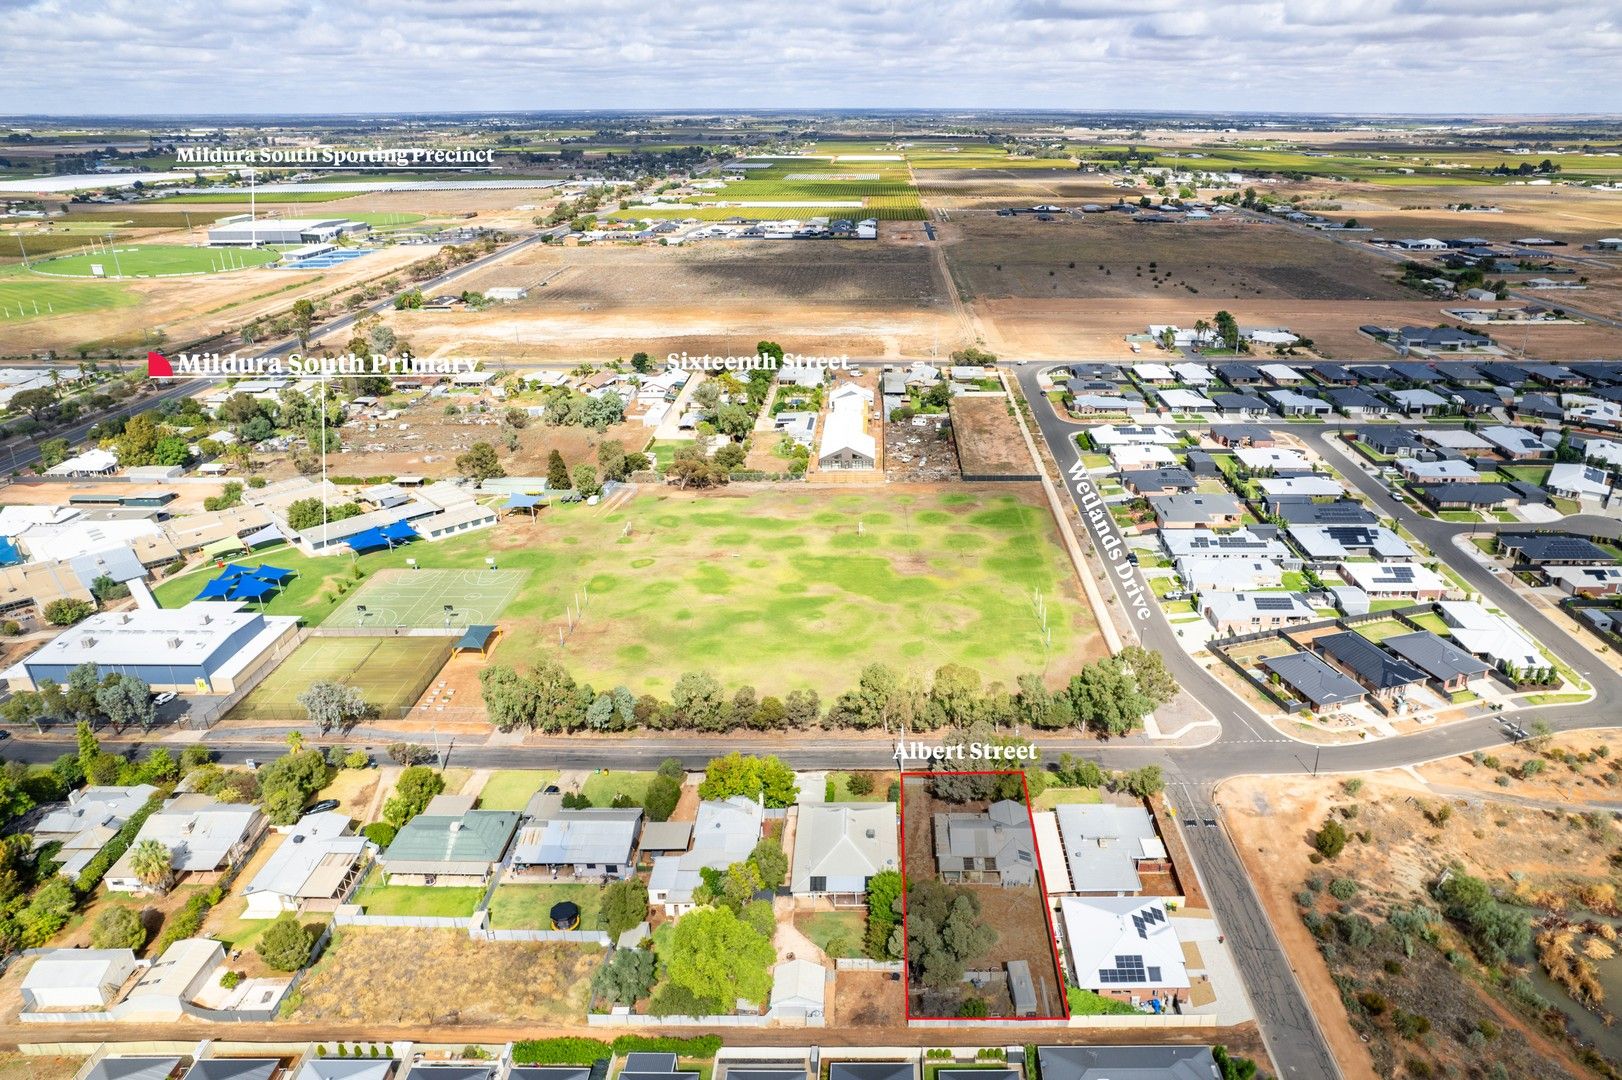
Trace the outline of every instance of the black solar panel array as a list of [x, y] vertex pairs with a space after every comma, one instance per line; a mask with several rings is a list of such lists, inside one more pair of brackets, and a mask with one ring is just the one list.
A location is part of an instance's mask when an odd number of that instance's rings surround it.
[[1099, 970], [1099, 980], [1101, 984], [1118, 983], [1142, 983], [1146, 981], [1147, 972], [1142, 955], [1115, 955], [1115, 968]]
[[1257, 596], [1254, 600], [1255, 608], [1260, 611], [1288, 611], [1294, 608], [1293, 597], [1274, 595]]

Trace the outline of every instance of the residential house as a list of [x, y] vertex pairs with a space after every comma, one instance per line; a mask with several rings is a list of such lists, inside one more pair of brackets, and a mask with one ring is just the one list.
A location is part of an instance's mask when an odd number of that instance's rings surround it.
[[1414, 563], [1363, 563], [1347, 561], [1339, 566], [1340, 577], [1375, 599], [1411, 598], [1417, 600], [1439, 600], [1447, 593], [1449, 586], [1441, 576], [1422, 565]]
[[1616, 562], [1610, 553], [1587, 539], [1556, 533], [1498, 533], [1496, 549], [1516, 566], [1598, 565]]
[[1371, 558], [1385, 562], [1411, 561], [1417, 556], [1412, 547], [1392, 530], [1379, 525], [1353, 524], [1307, 525], [1288, 525], [1287, 532], [1291, 540], [1307, 560], [1315, 564], [1330, 565], [1349, 558]]
[[1186, 558], [1239, 559], [1254, 559], [1287, 560], [1292, 558], [1290, 551], [1278, 538], [1273, 530], [1259, 526], [1252, 528], [1241, 528], [1229, 533], [1217, 533], [1201, 529], [1163, 530], [1159, 537], [1162, 544], [1173, 562]]
[[1564, 408], [1552, 397], [1541, 394], [1525, 394], [1513, 405], [1513, 412], [1519, 418], [1560, 423], [1564, 421]]
[[1231, 559], [1204, 557], [1186, 557], [1177, 561], [1176, 568], [1187, 589], [1202, 595], [1209, 591], [1241, 592], [1251, 590], [1276, 588], [1282, 584], [1284, 569], [1278, 561], [1263, 559]]
[[146, 818], [130, 846], [108, 871], [105, 880], [109, 890], [121, 892], [144, 892], [151, 888], [140, 880], [133, 866], [132, 851], [145, 840], [161, 842], [171, 853], [171, 868], [175, 875], [211, 875], [242, 865], [266, 830], [267, 820], [256, 805], [223, 803], [208, 795], [189, 793], [175, 796]]
[[1155, 392], [1164, 407], [1176, 413], [1202, 413], [1217, 409], [1216, 403], [1199, 392], [1182, 388], [1163, 388]]
[[1389, 406], [1376, 395], [1365, 389], [1354, 387], [1328, 389], [1325, 393], [1326, 398], [1339, 413], [1353, 419], [1365, 419], [1388, 416], [1390, 412]]
[[1157, 523], [1163, 529], [1211, 528], [1216, 529], [1238, 527], [1243, 521], [1244, 510], [1239, 498], [1225, 493], [1157, 496], [1148, 500], [1155, 514]]
[[1274, 403], [1274, 406], [1280, 414], [1287, 417], [1298, 416], [1327, 416], [1332, 408], [1329, 402], [1317, 397], [1303, 394], [1296, 390], [1282, 389], [1267, 392], [1265, 396]]
[[1164, 900], [1151, 897], [1091, 897], [1069, 896], [1060, 899], [1060, 920], [1074, 984], [1085, 990], [1126, 1001], [1181, 996], [1191, 985], [1179, 936], [1171, 921]]
[[1418, 429], [1417, 436], [1420, 441], [1444, 450], [1468, 456], [1491, 452], [1494, 446], [1479, 435], [1461, 428], [1429, 427]]
[[1308, 381], [1307, 377], [1299, 371], [1287, 365], [1275, 363], [1261, 365], [1258, 370], [1262, 378], [1267, 382], [1278, 387], [1295, 387], [1305, 385]]
[[1228, 447], [1248, 447], [1267, 448], [1275, 445], [1275, 438], [1271, 429], [1265, 425], [1237, 423], [1212, 425], [1210, 432], [1211, 438], [1220, 445]]
[[823, 426], [822, 438], [818, 453], [818, 468], [825, 470], [866, 470], [876, 468], [877, 439], [867, 431], [867, 417], [873, 403], [873, 391], [854, 382], [843, 382], [829, 394], [829, 407]]
[[1520, 503], [1522, 494], [1508, 484], [1451, 481], [1432, 483], [1411, 483], [1407, 489], [1426, 506], [1435, 511], [1489, 511]]
[[1559, 463], [1552, 467], [1543, 485], [1552, 495], [1570, 499], [1583, 499], [1606, 500], [1612, 489], [1611, 476], [1606, 470], [1580, 463]]
[[1069, 410], [1079, 416], [1108, 415], [1144, 415], [1147, 411], [1147, 407], [1141, 399], [1098, 393], [1080, 393], [1070, 399]]
[[1491, 345], [1490, 337], [1451, 327], [1431, 327], [1405, 326], [1398, 329], [1389, 339], [1403, 354], [1410, 350], [1420, 350], [1428, 352], [1444, 352], [1487, 347]]
[[1176, 455], [1166, 446], [1151, 444], [1123, 444], [1111, 447], [1108, 454], [1114, 469], [1119, 472], [1176, 466]]
[[1622, 566], [1612, 565], [1548, 567], [1543, 573], [1546, 578], [1569, 595], [1589, 598], [1618, 595], [1622, 590]]
[[1549, 456], [1553, 449], [1536, 434], [1525, 428], [1503, 425], [1494, 425], [1479, 429], [1478, 434], [1494, 446], [1501, 455], [1511, 460], [1522, 460]]
[[1285, 526], [1348, 525], [1372, 525], [1378, 523], [1376, 516], [1355, 499], [1347, 498], [1324, 502], [1317, 502], [1303, 498], [1279, 500], [1272, 511], [1283, 521]]
[[1396, 460], [1396, 469], [1407, 479], [1414, 482], [1432, 484], [1463, 483], [1477, 483], [1483, 478], [1475, 466], [1466, 461], [1458, 459], [1424, 460], [1405, 458]]
[[789, 885], [795, 896], [839, 898], [847, 902], [864, 903], [868, 881], [879, 872], [899, 869], [899, 854], [896, 804], [888, 802], [862, 803], [804, 803], [800, 806]]
[[1491, 667], [1455, 644], [1429, 631], [1417, 631], [1412, 633], [1392, 636], [1383, 640], [1379, 645], [1429, 675], [1438, 690], [1450, 694], [1466, 690], [1471, 682], [1487, 675]]
[[1140, 496], [1187, 493], [1194, 491], [1197, 485], [1193, 474], [1184, 468], [1161, 468], [1129, 471], [1121, 475], [1121, 483], [1128, 491]]
[[1305, 476], [1260, 478], [1254, 482], [1263, 494], [1265, 502], [1270, 505], [1294, 498], [1343, 498], [1347, 491], [1338, 481], [1327, 475], [1314, 474]]
[[1240, 464], [1252, 473], [1275, 476], [1288, 476], [1313, 473], [1312, 463], [1300, 452], [1292, 449], [1272, 447], [1239, 447], [1234, 450], [1234, 455]]
[[1177, 430], [1163, 426], [1105, 424], [1087, 429], [1086, 433], [1093, 446], [1103, 452], [1114, 446], [1133, 444], [1137, 445], [1150, 444], [1168, 447], [1180, 443], [1182, 436]]
[[1359, 684], [1313, 653], [1303, 651], [1278, 656], [1262, 658], [1259, 663], [1261, 668], [1314, 711], [1323, 714], [1332, 714], [1347, 706], [1364, 700], [1365, 692]]
[[129, 818], [147, 804], [158, 790], [151, 784], [119, 787], [92, 786], [69, 792], [67, 803], [48, 808], [29, 832], [33, 839], [33, 850], [54, 843], [59, 845], [55, 859], [61, 862], [57, 873], [73, 879], [113, 838]]
[[1218, 1075], [1212, 1048], [1208, 1046], [1174, 1045], [1068, 1045], [1064, 1046], [1041, 1046], [1036, 1050], [1042, 1080], [1214, 1080]]
[[483, 886], [503, 859], [520, 821], [518, 812], [463, 809], [460, 804], [440, 804], [446, 812], [433, 804], [404, 825], [380, 858], [392, 884], [452, 886]]
[[1218, 415], [1224, 420], [1237, 421], [1261, 420], [1269, 415], [1271, 411], [1266, 401], [1261, 397], [1249, 394], [1218, 393], [1211, 396], [1214, 407]]
[[1389, 457], [1401, 458], [1415, 456], [1422, 448], [1422, 444], [1413, 431], [1407, 428], [1396, 426], [1358, 428], [1354, 433], [1357, 441], [1362, 443], [1376, 453]]
[[692, 848], [681, 855], [663, 856], [654, 859], [648, 881], [650, 905], [661, 905], [668, 916], [679, 916], [694, 908], [693, 893], [702, 882], [702, 869], [721, 870], [747, 857], [761, 837], [764, 811], [760, 803], [740, 796], [733, 796], [723, 800], [708, 800], [700, 804], [693, 832]]
[[1134, 364], [1131, 369], [1132, 376], [1144, 384], [1151, 386], [1172, 386], [1178, 382], [1178, 378], [1168, 366], [1164, 364], [1151, 362]]
[[361, 870], [364, 856], [374, 849], [364, 837], [351, 834], [352, 819], [340, 812], [330, 811], [306, 815], [296, 823], [249, 882], [243, 893], [246, 899], [243, 919], [272, 919], [285, 912], [330, 911], [348, 895]]
[[1012, 800], [1000, 800], [981, 812], [937, 812], [933, 821], [933, 842], [938, 871], [942, 880], [953, 883], [992, 883], [1006, 887], [1030, 885], [1036, 882], [1036, 853], [1033, 827], [1025, 804]]
[[1230, 362], [1216, 365], [1215, 371], [1223, 380], [1235, 388], [1259, 385], [1263, 380], [1261, 372], [1254, 366], [1246, 363]]
[[1437, 612], [1448, 627], [1451, 638], [1463, 649], [1487, 661], [1498, 670], [1514, 677], [1525, 677], [1552, 666], [1533, 642], [1515, 625], [1503, 617], [1488, 611], [1478, 603], [1471, 601], [1445, 601], [1437, 604]]
[[1199, 609], [1219, 634], [1240, 635], [1281, 628], [1313, 621], [1319, 616], [1302, 594], [1293, 592], [1208, 592], [1199, 593]]
[[602, 880], [629, 877], [636, 871], [634, 855], [644, 819], [640, 808], [564, 808], [561, 793], [539, 793], [530, 800], [512, 852], [511, 863], [517, 869], [546, 869], [554, 876], [564, 872], [578, 879]]
[[[1101, 896], [1129, 896], [1143, 891], [1143, 874], [1167, 874], [1171, 866], [1166, 847], [1156, 831], [1152, 817], [1142, 805], [1096, 804], [1061, 804], [1052, 813], [1064, 861], [1064, 877], [1068, 879], [1067, 893]], [[1053, 881], [1048, 882], [1049, 891], [1054, 892]]]
[[1399, 411], [1408, 416], [1431, 416], [1446, 411], [1449, 406], [1448, 400], [1433, 391], [1423, 388], [1388, 391], [1387, 395]]
[[1207, 365], [1190, 362], [1182, 362], [1171, 366], [1172, 371], [1179, 381], [1187, 385], [1204, 389], [1217, 381], [1217, 377]]

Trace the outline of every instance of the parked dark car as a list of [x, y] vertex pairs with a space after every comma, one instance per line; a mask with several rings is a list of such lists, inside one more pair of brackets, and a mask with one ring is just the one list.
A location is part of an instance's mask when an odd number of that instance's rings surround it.
[[338, 800], [334, 799], [324, 799], [312, 804], [304, 811], [304, 815], [320, 813], [336, 810], [340, 805]]

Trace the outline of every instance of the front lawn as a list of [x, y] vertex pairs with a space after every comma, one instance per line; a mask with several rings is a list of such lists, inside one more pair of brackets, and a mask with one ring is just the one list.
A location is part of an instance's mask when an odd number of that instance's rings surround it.
[[553, 884], [525, 885], [501, 885], [493, 893], [489, 910], [490, 926], [494, 929], [522, 929], [545, 930], [551, 929], [550, 911], [555, 904], [565, 901], [576, 903], [581, 912], [579, 929], [600, 929], [601, 886], [585, 884]]
[[1075, 787], [1049, 787], [1038, 795], [1034, 801], [1034, 809], [1039, 810], [1051, 810], [1060, 805], [1071, 804], [1095, 804], [1101, 802], [1101, 792], [1098, 788]]
[[855, 958], [863, 956], [866, 930], [866, 918], [864, 913], [857, 911], [846, 912], [842, 911], [803, 914], [796, 917], [795, 924], [802, 933], [832, 958]]
[[523, 810], [532, 796], [543, 788], [556, 782], [560, 774], [555, 770], [499, 770], [491, 775], [479, 794], [479, 807], [485, 810]]
[[626, 795], [638, 806], [643, 805], [648, 787], [656, 774], [651, 772], [617, 771], [606, 771], [600, 770], [589, 776], [580, 790], [590, 801], [593, 807], [610, 807], [617, 796]]
[[899, 778], [896, 773], [869, 773], [873, 783], [872, 789], [865, 794], [856, 794], [851, 791], [849, 785], [851, 774], [846, 772], [829, 773], [828, 779], [833, 782], [833, 802], [881, 802], [887, 799], [890, 784]]

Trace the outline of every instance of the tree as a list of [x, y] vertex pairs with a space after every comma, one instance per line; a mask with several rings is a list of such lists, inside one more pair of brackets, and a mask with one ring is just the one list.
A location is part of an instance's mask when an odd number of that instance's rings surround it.
[[325, 733], [335, 728], [344, 729], [367, 714], [370, 709], [360, 690], [351, 685], [329, 681], [319, 681], [297, 696], [298, 703], [306, 709], [310, 721]]
[[309, 799], [330, 781], [334, 771], [319, 749], [291, 752], [269, 763], [259, 773], [260, 801], [268, 820], [274, 825], [290, 825], [297, 821]]
[[468, 451], [458, 456], [456, 460], [456, 467], [459, 475], [477, 482], [506, 476], [504, 468], [500, 464], [495, 448], [488, 442], [481, 441], [473, 444]]
[[297, 921], [292, 912], [284, 912], [271, 922], [270, 926], [264, 930], [255, 946], [255, 950], [269, 967], [276, 971], [290, 972], [299, 970], [309, 961], [314, 942], [314, 935]]
[[892, 960], [900, 958], [901, 895], [903, 882], [900, 873], [894, 870], [883, 870], [869, 878], [866, 896], [868, 913], [865, 949], [867, 957], [876, 960]]
[[596, 468], [587, 462], [581, 462], [576, 464], [573, 471], [573, 485], [582, 497], [589, 498], [601, 492], [601, 486], [598, 481]]
[[[93, 733], [91, 725], [87, 720], [81, 720], [76, 724], [77, 756], [81, 776], [88, 775], [95, 761], [101, 754], [99, 743]], [[74, 675], [79, 674], [76, 668], [70, 675], [70, 683]]]
[[384, 820], [400, 828], [424, 809], [432, 798], [443, 792], [445, 785], [442, 775], [426, 766], [414, 765], [403, 770], [396, 785], [395, 794], [385, 802], [383, 813]]
[[605, 441], [598, 446], [599, 473], [604, 481], [623, 481], [629, 473], [626, 455], [623, 445], [614, 441]]
[[608, 963], [599, 968], [592, 977], [592, 989], [595, 994], [619, 1005], [631, 1005], [651, 992], [656, 979], [657, 957], [652, 951], [639, 949], [618, 949]]
[[43, 613], [47, 621], [57, 626], [71, 626], [95, 612], [92, 603], [75, 598], [65, 597], [51, 601], [44, 606]]
[[997, 931], [982, 920], [980, 903], [973, 893], [938, 881], [924, 879], [911, 884], [906, 897], [908, 961], [918, 979], [926, 986], [938, 989], [953, 987], [961, 981], [967, 964], [985, 954], [998, 939]]
[[723, 716], [723, 695], [719, 683], [709, 674], [702, 672], [687, 672], [680, 676], [672, 689], [671, 704], [677, 715], [685, 720], [687, 726], [699, 731], [712, 731], [720, 729]]
[[613, 882], [602, 890], [600, 906], [600, 915], [609, 938], [617, 940], [620, 935], [647, 920], [648, 892], [646, 883], [636, 877]]
[[733, 998], [762, 1003], [771, 990], [771, 968], [776, 956], [771, 941], [726, 908], [702, 908], [684, 915], [675, 923], [666, 953], [667, 979], [672, 986], [714, 1006], [712, 1011], [721, 1012]]
[[554, 491], [561, 491], [568, 490], [571, 486], [571, 480], [568, 468], [560, 452], [555, 448], [550, 451], [548, 458], [548, 489]]
[[652, 369], [652, 362], [649, 354], [644, 351], [639, 351], [635, 353], [631, 359], [631, 365], [634, 371], [640, 374], [646, 374]]
[[140, 950], [144, 945], [148, 935], [139, 913], [129, 907], [107, 907], [98, 916], [91, 930], [91, 945], [97, 949], [123, 949]]
[[316, 311], [314, 303], [308, 299], [299, 299], [292, 304], [291, 315], [291, 328], [299, 340], [301, 349], [307, 348], [310, 334], [313, 328]]
[[1239, 327], [1235, 318], [1231, 313], [1222, 309], [1215, 314], [1214, 319], [1215, 328], [1219, 338], [1227, 349], [1237, 351], [1240, 341]]
[[1313, 846], [1325, 858], [1332, 859], [1338, 856], [1344, 848], [1348, 840], [1348, 835], [1340, 822], [1332, 818], [1326, 818], [1322, 826], [1313, 836]]
[[110, 675], [95, 694], [96, 705], [118, 730], [137, 724], [144, 730], [150, 729], [156, 718], [156, 709], [149, 684], [134, 675]]
[[680, 798], [682, 784], [680, 780], [658, 775], [649, 783], [643, 805], [649, 821], [666, 821], [674, 810]]
[[788, 870], [788, 860], [779, 841], [771, 837], [766, 837], [757, 842], [748, 859], [758, 870], [761, 883], [766, 888], [776, 889], [783, 884]]
[[137, 878], [144, 886], [159, 892], [166, 892], [173, 881], [173, 868], [172, 853], [166, 845], [154, 838], [137, 842], [130, 850], [131, 867]]

